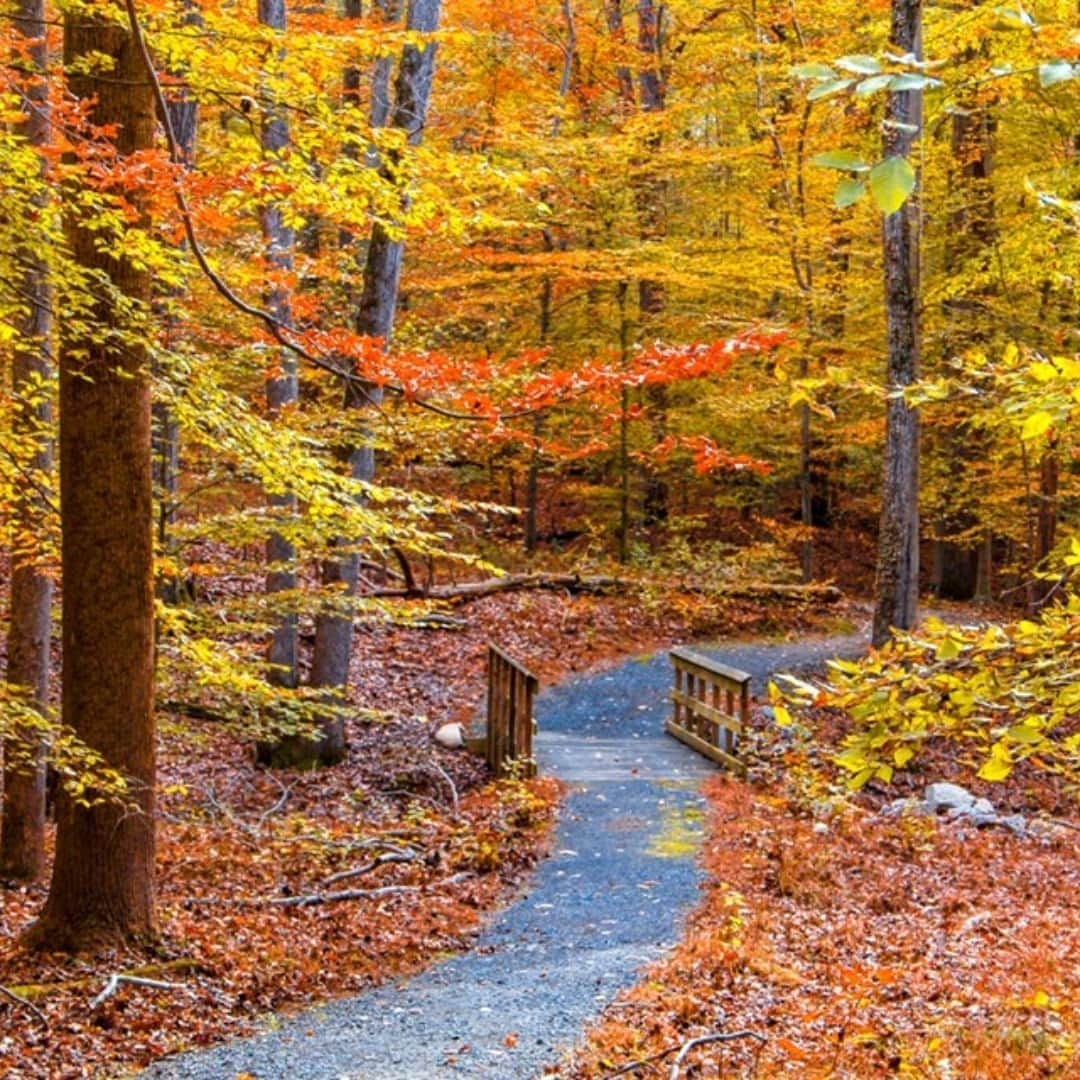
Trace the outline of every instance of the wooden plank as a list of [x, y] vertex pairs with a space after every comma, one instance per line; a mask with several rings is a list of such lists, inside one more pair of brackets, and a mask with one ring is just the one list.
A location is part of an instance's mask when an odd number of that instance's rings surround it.
[[669, 720], [664, 726], [667, 733], [718, 764], [737, 772], [740, 776], [745, 776], [747, 771], [746, 765], [737, 758]]
[[707, 676], [731, 682], [739, 689], [744, 685], [748, 685], [751, 678], [749, 674], [719, 662], [710, 659], [692, 650], [682, 647], [678, 647], [669, 651], [673, 663], [698, 672]]
[[[674, 690], [669, 692], [669, 699], [682, 705], [688, 710], [738, 734], [742, 732], [743, 726], [739, 719], [725, 712], [697, 699]], [[690, 727], [685, 722], [679, 726]]]

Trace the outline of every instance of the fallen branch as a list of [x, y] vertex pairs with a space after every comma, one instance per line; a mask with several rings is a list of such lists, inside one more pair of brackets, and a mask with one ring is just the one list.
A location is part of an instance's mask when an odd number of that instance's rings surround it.
[[563, 589], [573, 593], [580, 592], [604, 592], [612, 589], [636, 587], [641, 584], [630, 579], [602, 576], [583, 577], [572, 574], [537, 573], [533, 574], [511, 574], [482, 580], [451, 585], [433, 586], [426, 588], [387, 588], [374, 590], [369, 596], [384, 598], [418, 598], [435, 600], [462, 601], [477, 599], [503, 592], [530, 589]]
[[444, 768], [435, 762], [431, 762], [430, 767], [439, 774], [449, 788], [452, 802], [452, 820], [457, 822], [460, 816], [459, 811], [459, 795], [455, 784], [453, 780]]
[[44, 1027], [48, 1028], [49, 1024], [47, 1017], [38, 1007], [28, 1000], [7, 987], [0, 984], [0, 994], [15, 1004], [28, 1010]]
[[421, 891], [421, 886], [390, 885], [371, 889], [352, 889], [323, 893], [316, 893], [290, 897], [272, 898], [249, 901], [254, 905], [262, 904], [280, 907], [307, 907], [343, 901], [359, 899], [371, 899], [405, 893], [413, 893]]
[[390, 885], [367, 889], [352, 889], [282, 897], [229, 898], [213, 897], [191, 897], [186, 903], [206, 905], [219, 904], [246, 907], [308, 907], [360, 899], [377, 899], [387, 896], [435, 890], [460, 883], [474, 876], [471, 872], [462, 872], [428, 885]]
[[413, 863], [419, 861], [419, 854], [400, 851], [393, 851], [379, 855], [364, 865], [335, 873], [324, 879], [323, 885], [330, 885], [342, 881], [365, 875], [384, 865]]
[[712, 595], [721, 598], [784, 602], [813, 602], [831, 604], [842, 600], [843, 592], [832, 584], [800, 584], [753, 582], [716, 584], [684, 581], [660, 581], [601, 575], [584, 576], [575, 574], [532, 573], [528, 574], [509, 574], [477, 581], [427, 587], [378, 588], [367, 594], [372, 597], [405, 599], [416, 598], [460, 603], [504, 592], [534, 589], [549, 590], [564, 590], [573, 594], [636, 590], [646, 587]]
[[745, 1038], [752, 1038], [763, 1044], [767, 1041], [765, 1037], [757, 1032], [747, 1029], [731, 1033], [713, 1033], [688, 1040], [682, 1045], [669, 1073], [669, 1080], [677, 1080], [682, 1065], [689, 1053], [694, 1049], [701, 1046], [715, 1043], [732, 1041]]
[[105, 988], [89, 1003], [89, 1010], [93, 1011], [97, 1009], [117, 991], [121, 985], [132, 985], [154, 989], [171, 991], [185, 989], [185, 984], [174, 983], [118, 973], [109, 975]]
[[[50, 983], [28, 984], [5, 988], [10, 992], [30, 1001], [39, 1001], [57, 993], [88, 990], [97, 982], [96, 978], [85, 977]], [[190, 958], [180, 958], [173, 960], [155, 963], [134, 968], [121, 974], [141, 978], [150, 978], [168, 972], [198, 972], [203, 969], [197, 960]]]
[[678, 1072], [686, 1056], [696, 1047], [707, 1043], [724, 1042], [749, 1037], [756, 1039], [763, 1043], [767, 1041], [764, 1036], [749, 1030], [743, 1030], [732, 1033], [715, 1033], [694, 1038], [682, 1044], [668, 1047], [646, 1058], [638, 1059], [604, 1075], [600, 1080], [611, 1080], [657, 1063], [677, 1053], [678, 1055], [669, 1075], [669, 1080], [677, 1080]]

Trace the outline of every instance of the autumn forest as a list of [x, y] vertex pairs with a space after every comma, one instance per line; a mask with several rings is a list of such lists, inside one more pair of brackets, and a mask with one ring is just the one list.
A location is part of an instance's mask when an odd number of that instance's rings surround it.
[[[0, 109], [0, 1077], [124, 1077], [164, 1059], [162, 1076], [346, 1076], [312, 1026], [307, 1066], [199, 1064], [199, 1053], [320, 1003], [363, 995], [469, 950], [574, 857], [567, 821], [606, 852], [619, 831], [578, 807], [618, 775], [647, 861], [594, 879], [596, 891], [654, 899], [673, 920], [641, 962], [611, 970], [620, 991], [592, 998], [565, 1034], [473, 992], [498, 1017], [493, 1072], [471, 1071], [486, 1037], [464, 1021], [437, 1065], [396, 1044], [369, 1075], [396, 1077], [1064, 1077], [1080, 1071], [1080, 444], [1072, 444], [1080, 403], [1080, 18], [1074, 2], [922, 4], [921, 0], [671, 0], [305, 0], [2, 0]], [[574, 910], [553, 914], [572, 937]]]

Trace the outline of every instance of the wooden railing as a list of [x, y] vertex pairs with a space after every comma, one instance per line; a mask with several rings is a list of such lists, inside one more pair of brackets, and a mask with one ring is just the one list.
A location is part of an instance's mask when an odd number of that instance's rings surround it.
[[670, 654], [674, 671], [674, 687], [670, 694], [674, 713], [666, 724], [666, 732], [720, 764], [745, 775], [746, 767], [735, 755], [737, 740], [749, 718], [749, 693], [750, 675], [685, 648], [675, 648]]
[[524, 776], [535, 776], [536, 766], [533, 751], [534, 720], [533, 705], [538, 686], [538, 679], [522, 665], [496, 646], [489, 644], [488, 661], [487, 725], [481, 750], [495, 776], [503, 776], [515, 771]]

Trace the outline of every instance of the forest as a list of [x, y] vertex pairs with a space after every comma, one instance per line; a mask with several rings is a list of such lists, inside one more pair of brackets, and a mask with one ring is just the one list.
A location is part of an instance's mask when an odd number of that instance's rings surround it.
[[[605, 677], [628, 704], [588, 738], [652, 742], [632, 724], [698, 705], [722, 725], [719, 691], [648, 689], [672, 645], [691, 645], [752, 677], [729, 763], [694, 786], [679, 824], [644, 756], [623, 779], [657, 784], [661, 802], [631, 819], [653, 832], [648, 857], [699, 878], [664, 950], [633, 966], [534, 1062], [526, 1024], [507, 1014], [496, 1053], [508, 1077], [1064, 1077], [1080, 1073], [1080, 449], [1073, 441], [1080, 404], [1080, 14], [1072, 1], [923, 3], [919, 0], [539, 0], [527, 5], [479, 0], [2, 0], [0, 102], [0, 1077], [52, 1077], [345, 1075], [340, 1066], [173, 1066], [311, 1006], [363, 994], [488, 941], [483, 930], [572, 855], [560, 831], [597, 780], [545, 767], [545, 722], [560, 734]], [[498, 688], [493, 655], [540, 677], [539, 765], [472, 754]], [[470, 1074], [468, 1022], [453, 1055], [385, 1078]], [[631, 891], [663, 897], [662, 869]]]

